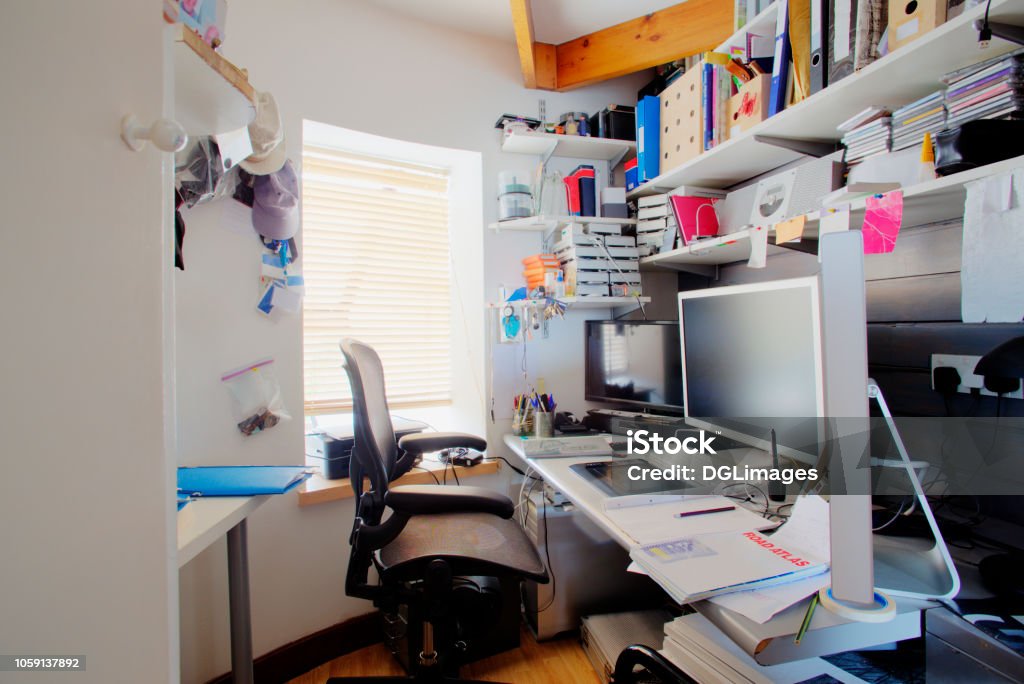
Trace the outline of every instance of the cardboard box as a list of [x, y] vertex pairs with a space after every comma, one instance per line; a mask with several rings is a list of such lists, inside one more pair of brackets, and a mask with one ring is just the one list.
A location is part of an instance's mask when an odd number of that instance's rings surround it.
[[699, 155], [703, 150], [703, 131], [701, 107], [701, 76], [702, 62], [682, 75], [661, 94], [662, 109], [661, 116], [661, 138], [660, 142], [661, 154], [660, 166], [662, 174]]
[[729, 99], [727, 107], [727, 114], [729, 122], [728, 131], [728, 138], [732, 138], [754, 126], [768, 117], [771, 81], [771, 75], [765, 74], [756, 77], [742, 86], [737, 94]]
[[890, 52], [912, 41], [945, 22], [946, 18], [947, 0], [890, 0], [889, 9], [888, 48]]

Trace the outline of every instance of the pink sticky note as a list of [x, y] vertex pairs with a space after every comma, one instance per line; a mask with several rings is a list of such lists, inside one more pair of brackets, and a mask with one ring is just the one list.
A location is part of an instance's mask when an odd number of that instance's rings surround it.
[[864, 254], [870, 254], [891, 253], [895, 247], [902, 221], [903, 207], [903, 196], [901, 191], [893, 191], [880, 196], [872, 196], [867, 199], [865, 216], [862, 230], [863, 236]]

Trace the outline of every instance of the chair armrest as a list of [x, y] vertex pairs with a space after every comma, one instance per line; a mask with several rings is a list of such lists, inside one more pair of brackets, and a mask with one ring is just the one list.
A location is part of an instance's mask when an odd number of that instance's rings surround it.
[[390, 488], [385, 497], [385, 504], [396, 511], [413, 515], [443, 513], [474, 512], [494, 514], [507, 519], [512, 517], [514, 510], [512, 502], [507, 496], [486, 488], [470, 486], [420, 485], [403, 485]]
[[436, 432], [432, 433], [418, 433], [404, 436], [398, 441], [399, 448], [403, 450], [417, 455], [449, 448], [466, 447], [482, 452], [487, 448], [486, 440], [470, 434], [447, 432]]

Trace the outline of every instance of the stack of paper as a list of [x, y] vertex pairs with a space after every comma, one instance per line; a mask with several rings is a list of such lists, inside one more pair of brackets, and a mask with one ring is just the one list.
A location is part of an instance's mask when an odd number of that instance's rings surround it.
[[932, 138], [946, 126], [946, 112], [944, 103], [945, 93], [940, 90], [894, 111], [892, 115], [892, 150], [898, 150], [921, 146], [926, 132], [931, 134]]
[[[778, 524], [738, 505], [734, 501], [722, 496], [686, 495], [655, 495], [616, 496], [605, 500], [605, 514], [612, 522], [638, 545], [647, 545], [696, 535], [731, 532], [739, 533], [751, 530], [765, 530], [773, 528]], [[731, 510], [703, 514], [699, 512], [730, 507]]]
[[635, 237], [616, 234], [594, 232], [595, 224], [586, 232], [581, 225], [573, 225], [563, 229], [553, 250], [565, 273], [567, 285], [577, 297], [598, 296], [638, 296], [642, 294], [638, 260], [640, 255]]
[[817, 680], [821, 676], [823, 681], [858, 682], [863, 681], [818, 657], [769, 666], [762, 666], [742, 650], [699, 612], [679, 617], [665, 625], [665, 639], [661, 653], [690, 676], [705, 684], [728, 684], [745, 683], [784, 684]]
[[828, 506], [818, 497], [805, 497], [798, 502], [788, 523], [771, 535], [752, 529], [742, 532], [695, 533], [674, 539], [634, 547], [629, 553], [633, 561], [680, 604], [731, 593], [786, 584], [824, 573], [828, 570], [828, 518], [818, 513]]
[[1001, 56], [946, 75], [943, 80], [948, 86], [945, 95], [945, 103], [948, 113], [947, 126], [954, 127], [972, 120], [1001, 118], [1024, 111], [1024, 55], [1019, 51], [1013, 54]]

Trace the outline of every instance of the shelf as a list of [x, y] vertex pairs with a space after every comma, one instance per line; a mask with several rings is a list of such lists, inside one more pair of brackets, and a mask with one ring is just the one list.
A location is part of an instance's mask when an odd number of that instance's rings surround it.
[[[733, 233], [703, 240], [695, 244], [642, 258], [639, 263], [643, 272], [662, 268], [666, 269], [692, 272], [709, 276], [713, 271], [712, 267], [747, 260], [751, 252], [750, 236], [754, 229], [747, 228]], [[769, 244], [768, 255], [781, 252], [785, 249]]]
[[[801, 157], [799, 153], [755, 141], [754, 135], [767, 135], [798, 139], [837, 141], [841, 136], [836, 126], [857, 112], [871, 105], [902, 106], [941, 88], [940, 77], [946, 73], [1009, 52], [1019, 46], [995, 37], [987, 50], [981, 52], [977, 46], [977, 32], [971, 24], [985, 12], [984, 5], [970, 9], [913, 42], [898, 49], [861, 70], [718, 146], [666, 172], [628, 193], [630, 198], [662, 192], [686, 184], [709, 187], [724, 188], [772, 170]], [[1017, 0], [991, 0], [990, 20], [1020, 25], [1024, 22], [1024, 4]]]
[[[650, 303], [651, 298], [646, 296], [634, 297], [605, 297], [593, 296], [591, 297], [561, 297], [556, 299], [565, 304], [570, 308], [583, 309], [612, 308], [622, 306]], [[531, 302], [539, 304], [547, 300], [518, 300], [510, 304]], [[509, 303], [493, 304], [487, 306], [492, 309], [501, 309]]]
[[538, 155], [546, 158], [551, 156], [567, 158], [612, 161], [614, 165], [630, 152], [636, 153], [636, 142], [632, 141], [582, 136], [574, 136], [531, 131], [524, 132], [512, 132], [504, 136], [501, 151], [521, 154]]
[[571, 216], [535, 216], [501, 221], [489, 224], [489, 228], [496, 231], [503, 230], [525, 232], [546, 232], [558, 226], [574, 224], [636, 225], [636, 219], [603, 217]]
[[[904, 206], [902, 227], [916, 226], [959, 218], [963, 215], [966, 196], [965, 184], [978, 180], [1024, 167], [1024, 155], [1014, 158], [928, 181], [903, 189]], [[850, 200], [851, 224], [857, 227], [862, 223], [867, 200], [866, 196]], [[817, 233], [819, 213], [809, 214], [805, 232], [805, 236], [812, 237]]]
[[256, 91], [249, 83], [247, 74], [216, 52], [195, 33], [183, 25], [179, 24], [174, 27], [173, 47], [175, 120], [183, 126], [189, 135], [211, 135], [240, 129], [248, 125], [255, 116]]

